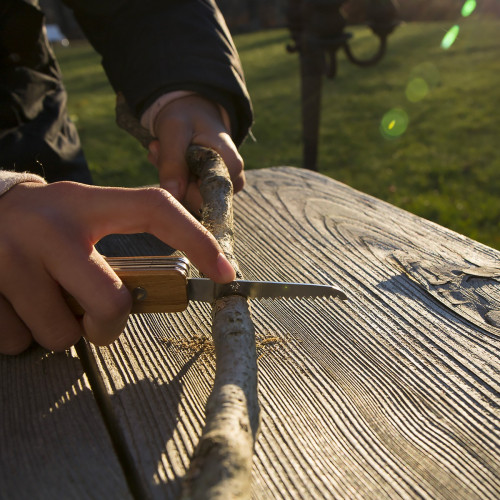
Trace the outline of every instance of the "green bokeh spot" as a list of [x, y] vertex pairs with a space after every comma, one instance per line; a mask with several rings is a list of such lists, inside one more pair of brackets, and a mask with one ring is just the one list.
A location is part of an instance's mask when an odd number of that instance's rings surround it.
[[421, 100], [428, 94], [429, 90], [429, 86], [423, 78], [418, 77], [414, 78], [408, 82], [405, 93], [408, 100], [413, 103], [417, 102]]
[[383, 117], [381, 121], [380, 128], [381, 133], [385, 138], [390, 139], [396, 138], [401, 136], [406, 130], [408, 126], [409, 120], [408, 113], [407, 115], [406, 111], [400, 108], [395, 108], [388, 111]]
[[455, 25], [446, 33], [441, 42], [441, 48], [445, 49], [446, 50], [450, 48], [452, 46], [456, 39], [459, 33], [460, 29], [459, 25]]
[[441, 78], [440, 73], [437, 67], [433, 62], [425, 61], [412, 68], [410, 75], [409, 80], [411, 80], [419, 78], [425, 80], [425, 81], [429, 88], [429, 90], [435, 88], [441, 84]]
[[461, 13], [463, 17], [467, 17], [472, 14], [476, 7], [476, 0], [466, 0], [462, 8]]

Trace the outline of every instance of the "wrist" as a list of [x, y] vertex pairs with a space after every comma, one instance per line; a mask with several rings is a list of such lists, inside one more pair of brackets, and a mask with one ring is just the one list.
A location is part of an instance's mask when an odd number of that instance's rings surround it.
[[167, 92], [155, 100], [143, 113], [140, 120], [141, 125], [148, 130], [153, 137], [157, 137], [154, 128], [156, 119], [161, 110], [167, 105], [176, 100], [190, 95], [194, 95], [195, 93], [191, 91], [178, 90], [178, 91]]
[[[168, 105], [177, 100], [187, 97], [195, 95], [202, 97], [194, 91], [177, 90], [179, 91], [174, 91], [164, 94], [154, 101], [143, 113], [140, 120], [141, 125], [148, 130], [153, 137], [157, 137], [155, 128], [156, 120], [161, 111]], [[223, 124], [229, 135], [231, 132], [231, 124], [229, 115], [224, 107], [218, 103], [213, 103], [216, 104], [219, 110]]]

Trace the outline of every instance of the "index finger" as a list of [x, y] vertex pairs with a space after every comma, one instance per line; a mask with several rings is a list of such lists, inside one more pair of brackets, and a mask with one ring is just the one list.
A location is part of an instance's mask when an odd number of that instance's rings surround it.
[[226, 283], [236, 279], [234, 270], [223, 254], [219, 245], [211, 233], [205, 228], [168, 192], [160, 188], [135, 188], [94, 187], [74, 184], [82, 193], [72, 215], [77, 218], [89, 237], [89, 243], [93, 244], [106, 235], [114, 233], [128, 234], [146, 232], [151, 233], [170, 246], [184, 252], [193, 263], [203, 274], [217, 282]]

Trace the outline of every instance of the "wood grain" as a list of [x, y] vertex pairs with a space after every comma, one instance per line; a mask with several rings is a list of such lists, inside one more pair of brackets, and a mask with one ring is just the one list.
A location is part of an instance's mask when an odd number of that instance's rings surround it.
[[17, 357], [0, 356], [0, 392], [1, 396], [0, 417], [0, 498], [5, 499], [45, 499], [130, 498], [129, 490], [86, 377], [74, 351], [58, 354], [48, 352], [41, 348], [33, 348]]
[[[312, 172], [286, 168], [247, 172], [248, 187], [235, 198], [236, 255], [246, 278], [328, 283], [345, 289], [350, 300], [254, 300], [251, 305], [256, 330], [262, 422], [253, 462], [252, 496], [256, 499], [360, 498], [495, 499], [500, 498], [500, 372], [499, 283], [500, 253]], [[210, 337], [211, 313], [207, 304], [192, 304], [182, 313], [132, 315], [125, 334], [109, 348], [91, 348], [114, 421], [129, 451], [145, 498], [176, 498], [204, 424], [204, 408], [213, 383], [216, 362]], [[18, 358], [0, 357], [0, 485], [2, 498], [129, 498], [127, 485], [76, 352], [56, 355], [34, 348]], [[107, 237], [99, 246], [106, 255], [153, 255], [173, 252], [149, 235]]]
[[[254, 498], [363, 498], [496, 499], [500, 496], [499, 328], [494, 324], [500, 299], [498, 280], [500, 253], [315, 173], [285, 167], [247, 172], [248, 187], [235, 198], [236, 255], [246, 278], [328, 283], [345, 289], [349, 301], [301, 300], [253, 301], [252, 308], [258, 342], [259, 396], [262, 407], [262, 425], [254, 459], [252, 493]], [[203, 410], [213, 382], [215, 363], [209, 337], [210, 313], [206, 305], [192, 304], [182, 314], [134, 315], [124, 335], [109, 348], [92, 348], [120, 424], [145, 486], [154, 498], [175, 498], [203, 425]], [[470, 286], [457, 286], [467, 296], [454, 300], [459, 273], [480, 279]], [[126, 254], [143, 253], [139, 237], [134, 243], [122, 238], [118, 244]]]

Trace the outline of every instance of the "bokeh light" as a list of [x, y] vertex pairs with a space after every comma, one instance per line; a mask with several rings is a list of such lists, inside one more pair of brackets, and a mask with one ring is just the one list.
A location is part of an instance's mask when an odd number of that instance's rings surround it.
[[427, 61], [419, 64], [414, 67], [411, 71], [409, 79], [410, 80], [418, 78], [424, 79], [429, 88], [432, 89], [440, 85], [441, 81], [440, 73], [436, 65], [431, 62]]
[[459, 25], [454, 25], [454, 26], [450, 28], [443, 38], [441, 42], [441, 47], [445, 50], [449, 49], [452, 46], [456, 39], [459, 33], [460, 29]]
[[476, 0], [466, 0], [462, 8], [461, 13], [462, 17], [467, 17], [472, 14], [476, 7]]
[[406, 130], [408, 126], [409, 120], [408, 115], [404, 109], [400, 108], [394, 108], [386, 112], [381, 121], [380, 126], [380, 131], [383, 137], [389, 139], [393, 139], [401, 136]]
[[421, 77], [417, 77], [410, 80], [406, 86], [405, 95], [409, 101], [415, 103], [423, 99], [428, 94], [429, 90], [429, 86], [425, 80]]

